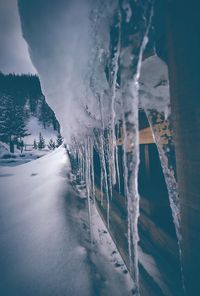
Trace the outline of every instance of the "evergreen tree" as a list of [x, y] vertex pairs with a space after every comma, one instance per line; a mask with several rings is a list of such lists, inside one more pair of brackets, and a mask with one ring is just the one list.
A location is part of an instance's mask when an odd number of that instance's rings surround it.
[[14, 144], [18, 144], [18, 149], [22, 148], [23, 137], [25, 137], [29, 134], [26, 128], [26, 124], [29, 118], [33, 116], [37, 117], [43, 124], [44, 128], [53, 127], [59, 134], [60, 130], [60, 126], [56, 118], [54, 113], [51, 109], [46, 102], [41, 90], [40, 82], [37, 76], [29, 75], [17, 75], [13, 74], [5, 75], [0, 72], [0, 141], [5, 143], [10, 144], [10, 151], [14, 153]]
[[60, 133], [57, 135], [56, 143], [57, 141], [57, 143], [56, 147], [60, 147], [58, 146], [62, 145], [63, 141], [63, 138]]
[[4, 142], [8, 143], [8, 138], [6, 126], [7, 109], [6, 108], [6, 97], [2, 95], [0, 97], [0, 140]]
[[23, 108], [20, 106], [16, 106], [15, 109], [15, 115], [16, 119], [15, 123], [16, 125], [15, 136], [21, 140], [21, 138], [25, 137], [26, 136], [30, 135], [30, 134], [26, 128], [25, 120], [23, 112]]
[[14, 143], [16, 136], [16, 127], [17, 129], [16, 120], [16, 112], [14, 103], [11, 97], [7, 97], [3, 96], [2, 98], [1, 96], [1, 107], [0, 126], [0, 134], [3, 141], [10, 144], [10, 152], [13, 153], [14, 151]]
[[25, 120], [22, 106], [16, 104], [13, 98], [9, 96], [2, 95], [1, 97], [0, 95], [0, 138], [3, 142], [11, 144], [10, 145], [10, 152], [14, 152], [14, 143], [17, 142], [22, 143], [22, 138], [30, 134], [28, 132], [25, 125]]
[[44, 149], [45, 147], [45, 140], [42, 135], [40, 131], [39, 136], [38, 149]]
[[35, 149], [35, 151], [38, 147], [36, 140], [34, 138], [33, 149]]
[[56, 147], [55, 143], [51, 138], [48, 145], [49, 150], [54, 150]]

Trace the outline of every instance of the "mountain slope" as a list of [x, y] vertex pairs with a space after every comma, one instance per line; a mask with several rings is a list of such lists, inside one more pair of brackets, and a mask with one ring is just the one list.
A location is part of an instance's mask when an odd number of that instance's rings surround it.
[[0, 72], [0, 140], [5, 143], [15, 142], [20, 138], [24, 138], [24, 142], [28, 144], [33, 144], [34, 139], [38, 139], [41, 132], [47, 143], [52, 138], [56, 139], [56, 135], [60, 132], [60, 126], [52, 109], [48, 105], [42, 92], [39, 78], [35, 75], [17, 75], [13, 74], [5, 75]]

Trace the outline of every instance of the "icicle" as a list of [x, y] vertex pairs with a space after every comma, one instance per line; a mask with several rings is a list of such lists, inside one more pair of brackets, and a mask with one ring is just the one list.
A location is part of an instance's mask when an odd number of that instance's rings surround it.
[[104, 197], [103, 190], [103, 169], [101, 164], [101, 182], [100, 186], [101, 192], [101, 206], [103, 206], [103, 195]]
[[115, 158], [116, 166], [115, 164], [117, 176], [118, 190], [120, 194], [121, 191], [121, 185], [120, 178], [119, 163], [118, 151], [118, 147], [116, 144], [115, 151]]
[[91, 244], [92, 242], [92, 232], [91, 215], [91, 203], [90, 199], [91, 191], [91, 187], [90, 170], [90, 140], [88, 136], [85, 143], [85, 149], [86, 167], [86, 188], [87, 194], [88, 208], [89, 226], [90, 230], [90, 234]]
[[82, 153], [81, 162], [81, 183], [83, 183], [84, 179], [84, 158]]
[[[133, 70], [133, 60], [135, 56], [132, 51], [131, 45], [126, 43], [122, 51], [121, 65], [122, 69], [121, 82], [122, 94], [121, 103], [123, 107], [123, 119], [124, 141], [124, 169], [125, 191], [127, 199], [128, 225], [128, 241], [129, 249], [130, 269], [135, 281], [137, 295], [139, 295], [139, 279], [138, 256], [138, 243], [139, 239], [138, 230], [139, 206], [138, 181], [139, 155], [138, 108], [139, 110], [138, 89], [138, 81], [140, 73], [141, 64], [143, 52], [146, 46], [148, 40], [147, 36], [149, 31], [153, 11], [152, 10], [147, 23], [145, 18], [145, 30], [139, 50], [139, 54], [136, 58], [135, 62], [137, 66], [135, 73]], [[122, 10], [125, 2], [123, 0], [122, 5]]]
[[182, 279], [183, 289], [184, 291], [185, 289], [182, 262], [181, 241], [182, 239], [180, 229], [180, 204], [178, 190], [178, 184], [176, 178], [175, 153], [175, 146], [173, 138], [172, 131], [170, 125], [170, 118], [168, 119], [165, 118], [165, 115], [160, 113], [155, 110], [145, 110], [152, 132], [155, 143], [157, 147], [167, 187], [169, 198], [170, 205], [174, 224], [178, 242]]
[[[101, 167], [103, 172], [103, 177], [105, 190], [107, 201], [107, 225], [109, 229], [110, 215], [110, 200], [109, 195], [108, 178], [106, 164], [106, 158], [104, 148], [104, 133], [105, 129], [104, 122], [103, 111], [101, 98], [99, 95], [100, 118], [101, 116], [102, 129], [100, 132], [99, 136], [100, 146], [99, 148], [100, 154]], [[104, 193], [104, 190], [103, 191]]]
[[90, 149], [91, 155], [90, 154], [91, 160], [91, 175], [92, 191], [92, 197], [95, 203], [95, 183], [94, 168], [94, 158], [93, 153], [94, 145], [92, 140], [91, 138], [90, 145], [91, 145]]
[[114, 57], [112, 58], [111, 67], [111, 124], [110, 131], [111, 129], [110, 145], [111, 145], [110, 149], [111, 165], [110, 164], [112, 179], [112, 185], [116, 185], [116, 177], [115, 156], [116, 139], [115, 128], [115, 120], [116, 116], [115, 107], [116, 94], [117, 82], [117, 77], [119, 65], [120, 49], [121, 45], [120, 40], [121, 42], [121, 15], [119, 9], [117, 15], [118, 21], [117, 19], [118, 23], [115, 27], [119, 28], [118, 29], [118, 37], [116, 47], [114, 48], [115, 52], [114, 53]]
[[109, 131], [108, 132], [108, 133], [106, 137], [106, 141], [104, 142], [105, 150], [104, 148], [105, 152], [105, 158], [106, 162], [107, 176], [108, 181], [109, 195], [110, 199], [112, 199], [112, 172], [113, 166], [112, 161], [114, 161], [110, 158], [111, 154], [110, 147], [111, 149], [110, 144], [110, 140], [111, 142]]
[[[115, 163], [117, 178], [118, 186], [118, 190], [120, 194], [121, 192], [121, 179], [120, 175], [119, 160], [119, 152], [117, 143], [116, 142], [115, 151], [115, 159], [116, 165]], [[118, 120], [116, 127], [116, 139], [119, 139], [120, 137], [120, 123]]]
[[[153, 135], [155, 143], [156, 143], [158, 150], [165, 179], [168, 191], [170, 204], [175, 227], [177, 235], [178, 240], [181, 241], [180, 228], [180, 205], [178, 195], [177, 181], [176, 181], [174, 164], [172, 162], [169, 157], [174, 157], [175, 162], [175, 149], [172, 137], [172, 135], [169, 135], [170, 130], [169, 127], [169, 123], [165, 120], [163, 115], [154, 110], [145, 110]], [[165, 133], [162, 129], [162, 124], [165, 124]]]
[[125, 118], [124, 116], [122, 123], [123, 121], [123, 135], [124, 139], [123, 148], [123, 165], [124, 183], [124, 192], [125, 196], [127, 199], [127, 203], [128, 221], [127, 237], [128, 239], [128, 246], [129, 260], [130, 270], [132, 273], [134, 268], [132, 260], [131, 239], [131, 228], [130, 221], [131, 216], [130, 211], [130, 199], [128, 195], [129, 190], [128, 187], [128, 173], [127, 160], [126, 151], [128, 143], [126, 142], [128, 142], [125, 123]]
[[[110, 209], [110, 203], [109, 194], [108, 179], [106, 165], [106, 160], [104, 150], [104, 141], [102, 133], [100, 136], [100, 159], [102, 164], [104, 185], [105, 189], [106, 196], [107, 200], [107, 225], [109, 229], [109, 225], [110, 217], [109, 219]], [[104, 190], [103, 191], [104, 193]]]
[[85, 170], [84, 172], [85, 168], [84, 165], [85, 161], [84, 154], [84, 150], [83, 145], [80, 145], [80, 156], [81, 162], [80, 160], [81, 172], [81, 184], [83, 184], [85, 180]]
[[84, 155], [83, 162], [83, 180], [86, 184], [86, 158], [85, 160], [86, 156], [86, 149], [85, 145], [82, 146], [83, 152], [83, 157]]

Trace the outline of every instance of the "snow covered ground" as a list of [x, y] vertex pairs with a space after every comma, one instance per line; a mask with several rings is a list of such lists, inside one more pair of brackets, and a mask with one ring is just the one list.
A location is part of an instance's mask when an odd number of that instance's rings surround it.
[[28, 162], [32, 161], [44, 156], [49, 153], [50, 153], [50, 150], [46, 149], [42, 150], [33, 150], [29, 152], [25, 151], [22, 153], [18, 152], [14, 153], [5, 153], [2, 155], [0, 155], [0, 166], [12, 166], [21, 165]]
[[69, 183], [68, 176], [70, 169], [69, 162], [64, 148], [60, 147], [47, 155], [31, 162], [13, 167], [8, 165], [0, 166], [0, 264], [0, 295], [29, 296], [46, 296], [50, 295], [55, 296], [108, 296], [112, 295], [121, 296], [132, 295], [133, 282], [109, 234], [95, 208], [92, 206], [92, 231], [93, 243], [89, 240], [90, 235], [87, 208], [87, 200], [78, 196]]
[[38, 142], [39, 137], [39, 133], [41, 133], [45, 140], [45, 143], [48, 144], [50, 139], [53, 139], [56, 143], [56, 139], [58, 132], [59, 131], [54, 130], [52, 125], [46, 126], [46, 128], [44, 128], [44, 127], [37, 117], [33, 116], [31, 116], [27, 124], [27, 129], [30, 134], [24, 138], [24, 143], [27, 144], [33, 145], [34, 139]]
[[35, 160], [46, 155], [50, 153], [52, 151], [47, 148], [41, 150], [37, 149], [33, 149], [32, 146], [30, 151], [23, 150], [22, 154], [20, 151], [21, 150], [15, 148], [15, 153], [10, 153], [9, 150], [9, 145], [4, 143], [0, 141], [0, 166], [14, 166], [23, 164], [33, 160]]

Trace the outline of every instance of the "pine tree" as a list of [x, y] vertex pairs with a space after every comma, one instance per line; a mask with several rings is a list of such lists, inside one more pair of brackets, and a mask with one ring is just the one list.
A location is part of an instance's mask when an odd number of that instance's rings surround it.
[[6, 143], [10, 143], [10, 152], [14, 152], [14, 143], [17, 142], [22, 143], [22, 138], [30, 134], [28, 132], [25, 125], [25, 120], [22, 106], [18, 105], [16, 105], [13, 98], [9, 96], [1, 96], [0, 99], [0, 139]]
[[30, 134], [26, 128], [25, 120], [23, 114], [23, 108], [21, 106], [17, 106], [16, 105], [15, 110], [16, 122], [15, 120], [16, 125], [15, 136], [21, 140], [21, 138], [25, 137], [26, 136], [30, 135]]
[[38, 147], [36, 140], [34, 138], [33, 149], [35, 149], [35, 151]]
[[55, 143], [51, 138], [48, 145], [49, 150], [54, 150], [56, 147]]
[[1, 99], [1, 109], [0, 128], [0, 134], [4, 141], [5, 142], [10, 144], [10, 152], [13, 153], [14, 151], [14, 142], [16, 135], [16, 129], [18, 125], [16, 125], [16, 114], [15, 105], [12, 98], [3, 96]]
[[8, 143], [8, 138], [6, 124], [7, 111], [6, 106], [6, 102], [7, 98], [5, 96], [1, 95], [0, 98], [0, 140], [2, 140], [4, 142]]
[[39, 136], [38, 149], [44, 149], [45, 147], [45, 140], [42, 135], [40, 131]]
[[57, 141], [57, 143], [56, 147], [60, 147], [58, 146], [62, 145], [63, 141], [63, 138], [60, 133], [57, 135], [56, 143]]

